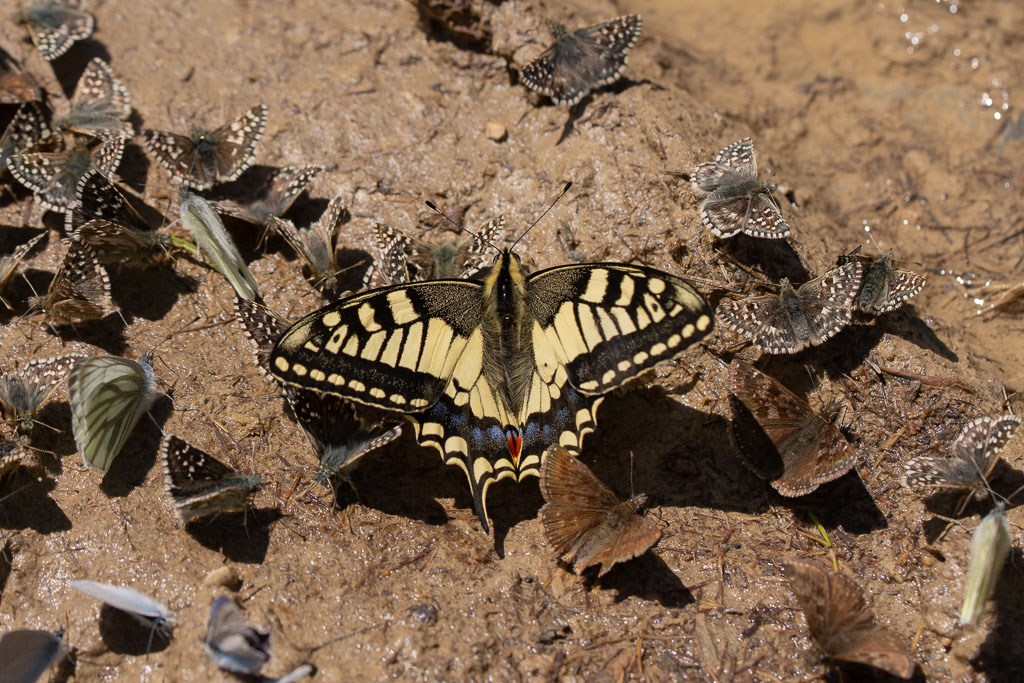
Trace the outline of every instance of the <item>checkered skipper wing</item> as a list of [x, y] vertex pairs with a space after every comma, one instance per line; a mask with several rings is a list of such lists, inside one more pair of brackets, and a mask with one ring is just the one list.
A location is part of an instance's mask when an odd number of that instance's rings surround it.
[[409, 237], [393, 227], [380, 223], [376, 223], [374, 231], [374, 243], [378, 255], [377, 259], [379, 274], [385, 284], [402, 284], [410, 282], [410, 278], [406, 253], [409, 246]]
[[162, 440], [159, 451], [159, 457], [163, 465], [165, 476], [165, 486], [181, 519], [186, 522], [213, 514], [245, 509], [249, 497], [263, 485], [258, 475], [242, 475], [205, 452], [168, 433]]
[[65, 229], [70, 234], [86, 223], [94, 219], [103, 219], [136, 232], [145, 233], [152, 231], [152, 226], [138, 212], [127, 199], [103, 173], [93, 170], [84, 174], [78, 184], [76, 191], [77, 201], [65, 215]]
[[0, 376], [0, 410], [6, 420], [16, 423], [17, 428], [26, 430], [30, 428], [35, 415], [73, 365], [84, 357], [80, 355], [69, 355], [60, 357], [33, 360], [19, 372]]
[[762, 339], [764, 343], [758, 343], [765, 348], [789, 348], [800, 343], [791, 327], [775, 324], [779, 316], [779, 295], [771, 294], [734, 301], [721, 302], [716, 311], [716, 318], [721, 324], [748, 339]]
[[115, 75], [110, 66], [99, 57], [95, 57], [89, 62], [78, 83], [71, 101], [71, 109], [64, 125], [70, 130], [98, 137], [132, 137], [134, 130], [128, 119], [131, 113], [130, 96], [127, 89]]
[[252, 108], [233, 120], [209, 133], [201, 130], [194, 131], [190, 137], [162, 131], [148, 130], [144, 132], [144, 146], [173, 177], [186, 186], [199, 190], [208, 189], [216, 184], [235, 180], [249, 167], [255, 155], [256, 146], [262, 137], [266, 123], [267, 107], [261, 104]]
[[106, 272], [100, 264], [94, 250], [86, 242], [72, 239], [69, 244], [68, 250], [46, 293], [38, 297], [30, 297], [30, 306], [41, 309], [54, 324], [64, 324], [101, 318], [115, 310], [110, 293], [110, 283]]
[[44, 0], [35, 2], [21, 13], [20, 19], [27, 24], [30, 37], [44, 59], [51, 61], [66, 53], [75, 42], [90, 37], [94, 28], [94, 17], [88, 12], [80, 9], [81, 3], [76, 0]]
[[0, 258], [0, 294], [13, 277], [16, 272], [18, 266], [25, 257], [39, 242], [47, 233], [41, 233], [22, 245], [19, 245], [11, 255]]
[[1010, 413], [995, 419], [985, 417], [979, 418], [968, 424], [954, 443], [952, 449], [954, 457], [970, 463], [976, 471], [987, 477], [993, 468], [1000, 453], [1021, 423], [1020, 418]]
[[857, 309], [866, 313], [877, 315], [891, 311], [899, 307], [909, 299], [917, 295], [924, 287], [927, 278], [914, 272], [896, 268], [891, 252], [874, 258], [858, 257], [849, 257], [845, 260], [860, 260], [864, 266], [863, 281], [854, 305]]
[[724, 148], [718, 153], [714, 162], [706, 162], [699, 165], [693, 175], [693, 182], [696, 190], [703, 193], [710, 193], [718, 188], [723, 178], [728, 175], [744, 178], [756, 178], [757, 171], [755, 150], [752, 139], [748, 137], [732, 143]]
[[91, 170], [98, 170], [107, 175], [116, 170], [123, 154], [124, 138], [109, 138], [92, 148], [80, 141], [70, 149], [56, 152], [34, 150], [61, 148], [64, 144], [59, 135], [52, 135], [37, 143], [28, 151], [14, 155], [8, 160], [8, 168], [18, 181], [36, 194], [40, 202], [45, 208], [56, 211], [65, 211], [75, 204], [77, 186], [83, 174]]
[[611, 83], [618, 79], [628, 60], [628, 51], [637, 40], [642, 28], [642, 18], [636, 14], [618, 17], [610, 21], [560, 36], [554, 45], [521, 70], [520, 77], [526, 86], [550, 97], [558, 105], [574, 105], [592, 90]]
[[797, 296], [813, 340], [816, 345], [822, 343], [836, 334], [849, 322], [852, 312], [851, 308], [860, 286], [862, 275], [862, 265], [856, 260], [834, 269], [798, 287]]
[[241, 323], [249, 339], [255, 347], [256, 365], [265, 376], [270, 376], [269, 357], [274, 345], [291, 323], [273, 312], [263, 304], [253, 300], [244, 298], [236, 295], [234, 310], [236, 317]]
[[503, 239], [505, 230], [505, 220], [503, 215], [489, 220], [472, 236], [466, 249], [463, 261], [463, 268], [462, 277], [468, 277], [489, 266], [497, 253], [491, 245], [495, 245]]
[[4, 132], [0, 140], [0, 169], [7, 165], [8, 159], [13, 155], [27, 150], [40, 140], [50, 135], [50, 130], [39, 102], [26, 102], [19, 107]]
[[269, 217], [282, 217], [302, 193], [322, 170], [322, 167], [309, 165], [300, 167], [282, 167], [274, 172], [260, 197], [248, 204], [227, 200], [209, 202], [216, 211], [256, 225], [267, 224]]

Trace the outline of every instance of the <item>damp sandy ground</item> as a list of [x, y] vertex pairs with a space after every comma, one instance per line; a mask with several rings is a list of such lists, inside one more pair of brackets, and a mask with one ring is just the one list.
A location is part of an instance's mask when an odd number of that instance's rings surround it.
[[[777, 277], [821, 272], [853, 247], [888, 250], [930, 280], [914, 305], [843, 333], [824, 347], [769, 362], [769, 370], [818, 404], [841, 400], [841, 421], [862, 453], [855, 472], [803, 499], [782, 500], [736, 461], [726, 433], [725, 371], [712, 352], [733, 340], [723, 336], [660, 368], [652, 386], [609, 398], [598, 414], [601, 429], [586, 442], [585, 461], [623, 496], [633, 487], [650, 495], [664, 536], [654, 551], [596, 581], [568, 573], [546, 549], [536, 514], [541, 502], [535, 480], [492, 487], [488, 504], [497, 526], [496, 546], [479, 530], [463, 474], [406, 437], [363, 462], [353, 477], [358, 496], [309, 488], [312, 454], [271, 386], [259, 375], [241, 330], [231, 317], [231, 290], [224, 280], [185, 260], [171, 270], [112, 272], [115, 298], [130, 325], [108, 322], [56, 337], [34, 322], [9, 318], [0, 333], [4, 364], [76, 350], [137, 356], [156, 348], [156, 373], [170, 395], [152, 410], [155, 424], [270, 482], [251, 514], [185, 530], [172, 512], [155, 459], [160, 431], [145, 419], [105, 479], [84, 468], [70, 437], [65, 395], [47, 405], [37, 444], [56, 453], [5, 482], [0, 520], [10, 560], [0, 573], [0, 627], [66, 628], [78, 660], [59, 674], [81, 680], [220, 680], [200, 644], [213, 592], [203, 578], [225, 565], [237, 570], [249, 620], [274, 628], [270, 676], [310, 661], [322, 680], [800, 680], [826, 674], [778, 563], [790, 555], [835, 560], [868, 591], [875, 613], [912, 645], [919, 676], [934, 680], [1014, 680], [1023, 676], [1020, 509], [1008, 510], [1016, 547], [979, 629], [956, 629], [970, 531], [989, 507], [976, 503], [939, 539], [955, 497], [917, 498], [898, 486], [906, 459], [924, 451], [941, 453], [966, 419], [1003, 410], [1004, 391], [1018, 414], [1024, 373], [1021, 310], [982, 312], [1022, 278], [1022, 117], [1018, 107], [1024, 5], [1007, 1], [879, 3], [793, 2], [769, 9], [756, 2], [635, 2], [561, 5], [467, 3], [454, 44], [408, 2], [110, 2], [95, 8], [98, 31], [49, 69], [9, 22], [0, 27], [0, 41], [53, 91], [70, 90], [91, 55], [106, 56], [132, 93], [136, 126], [186, 131], [194, 121], [211, 127], [262, 101], [270, 108], [269, 123], [255, 169], [223, 193], [245, 191], [266, 167], [314, 162], [326, 168], [289, 216], [306, 225], [338, 194], [351, 208], [344, 243], [358, 253], [374, 220], [437, 237], [445, 228], [422, 203], [429, 199], [475, 226], [499, 212], [521, 233], [570, 179], [574, 188], [518, 248], [535, 269], [578, 258], [640, 262], [699, 279], [712, 301], [749, 285], [721, 251]], [[536, 56], [548, 41], [543, 15], [577, 27], [635, 10], [646, 22], [623, 81], [590, 97], [571, 126], [561, 107], [537, 107], [509, 69]], [[689, 184], [675, 176], [746, 134], [755, 138], [762, 170], [774, 175], [793, 234], [792, 253], [749, 241], [718, 245], [702, 230]], [[230, 222], [271, 307], [292, 318], [322, 305], [289, 250], [274, 241], [264, 253], [252, 228]], [[174, 637], [145, 656], [147, 633], [66, 588], [77, 577], [128, 584], [164, 602], [178, 615]], [[175, 214], [171, 180], [133, 144], [119, 172], [156, 209]], [[28, 262], [28, 276], [39, 287], [59, 259], [62, 222], [49, 213], [50, 239]], [[995, 488], [1006, 494], [1018, 486], [1024, 439], [1018, 434], [996, 471]], [[1, 200], [0, 223], [35, 228], [41, 216], [21, 195]], [[508, 140], [495, 143], [482, 133], [492, 120], [508, 127]], [[932, 380], [878, 374], [873, 365]], [[5, 247], [25, 238], [4, 228]], [[815, 518], [832, 541], [824, 548]], [[30, 293], [20, 281], [10, 295]]]

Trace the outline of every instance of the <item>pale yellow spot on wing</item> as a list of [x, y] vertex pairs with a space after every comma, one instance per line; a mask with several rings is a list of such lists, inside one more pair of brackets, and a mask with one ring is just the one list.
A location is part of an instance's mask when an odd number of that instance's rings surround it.
[[656, 295], [660, 294], [666, 290], [666, 284], [664, 280], [657, 278], [649, 278], [647, 285], [649, 290]]
[[366, 388], [364, 383], [355, 379], [353, 379], [348, 382], [348, 387], [355, 391], [360, 393], [365, 392]]
[[473, 475], [474, 481], [480, 481], [487, 475], [493, 473], [493, 469], [490, 463], [484, 458], [480, 457], [473, 460]]
[[307, 369], [303, 364], [295, 363], [292, 368], [294, 374], [300, 377], [304, 377], [307, 373]]
[[342, 342], [346, 337], [348, 329], [348, 325], [343, 325], [335, 330], [328, 342], [325, 346], [326, 350], [334, 354], [337, 354], [340, 348]]
[[606, 371], [602, 377], [602, 383], [607, 384], [613, 381], [616, 375], [616, 370], [611, 370]]
[[305, 349], [314, 353], [320, 353], [320, 347], [311, 341], [307, 341], [304, 345]]
[[564, 302], [554, 317], [554, 326], [562, 347], [570, 361], [571, 360], [588, 351], [575, 322], [574, 307], [571, 302]]
[[[422, 434], [429, 436], [442, 436], [444, 432], [444, 428], [441, 424], [434, 422], [428, 422], [423, 424], [422, 429]], [[412, 403], [416, 403], [415, 399]]]
[[621, 308], [612, 308], [612, 314], [622, 334], [631, 334], [637, 331], [636, 325], [625, 309]]
[[620, 286], [621, 294], [614, 304], [616, 306], [628, 306], [632, 300], [635, 288], [635, 283], [633, 278], [629, 276], [623, 276]]
[[570, 447], [574, 448], [579, 446], [579, 441], [575, 433], [571, 431], [563, 431], [559, 438], [559, 444], [563, 447]]
[[642, 330], [649, 326], [651, 322], [650, 318], [647, 313], [643, 308], [637, 308], [636, 311], [637, 324], [638, 328]]
[[584, 391], [593, 391], [597, 389], [599, 385], [597, 381], [590, 380], [580, 383], [580, 389]]
[[650, 352], [652, 356], [659, 356], [663, 354], [667, 351], [667, 346], [663, 343], [659, 342], [651, 347]]
[[405, 344], [398, 362], [398, 366], [412, 370], [416, 369], [416, 366], [421, 346], [422, 336], [424, 326], [422, 322], [418, 321], [408, 328], [408, 332]]
[[445, 442], [445, 449], [447, 453], [455, 453], [468, 454], [468, 445], [465, 440], [465, 439], [456, 435], [448, 438]]
[[391, 314], [395, 321], [399, 325], [406, 325], [418, 319], [419, 317], [414, 308], [412, 302], [404, 291], [400, 290], [395, 290], [387, 294]]
[[369, 361], [376, 361], [379, 355], [384, 342], [387, 337], [387, 332], [383, 330], [378, 330], [368, 338], [365, 345], [362, 350], [361, 355], [362, 358]]
[[375, 313], [375, 308], [367, 302], [360, 305], [357, 311], [360, 322], [368, 332], [374, 332], [382, 328], [374, 319]]
[[338, 325], [341, 321], [341, 317], [335, 310], [324, 315], [321, 319], [321, 323], [328, 328], [332, 328]]
[[633, 360], [636, 365], [643, 365], [648, 360], [649, 356], [648, 352], [641, 351], [634, 355]]
[[661, 305], [654, 297], [649, 294], [644, 294], [644, 303], [652, 318], [655, 323], [659, 322], [666, 317], [666, 313]]
[[540, 457], [536, 454], [531, 454], [521, 459], [520, 464], [520, 481], [527, 476], [539, 476], [539, 474], [535, 468], [538, 468], [540, 464]]
[[410, 405], [415, 408], [423, 408], [427, 407], [431, 404], [427, 399], [421, 398], [415, 398], [410, 400]]
[[326, 379], [326, 374], [321, 370], [317, 369], [314, 369], [309, 372], [311, 379], [317, 382], [322, 382]]
[[[602, 308], [596, 308], [596, 310], [600, 324], [600, 330], [603, 337], [606, 340], [614, 338], [620, 334], [619, 330], [616, 326], [614, 321], [607, 311]], [[618, 310], [622, 309], [614, 309]]]
[[393, 367], [397, 364], [403, 336], [403, 329], [397, 329], [392, 332], [388, 340], [384, 350], [379, 360], [383, 363]]
[[389, 398], [390, 402], [396, 405], [403, 405], [407, 402], [405, 397], [399, 394], [392, 394]]
[[628, 360], [621, 360], [617, 365], [618, 370], [621, 372], [625, 372], [631, 367], [632, 363]]
[[344, 377], [336, 373], [331, 373], [327, 378], [327, 382], [334, 385], [344, 385]]
[[582, 329], [584, 341], [589, 350], [593, 350], [599, 344], [603, 341], [598, 324], [593, 315], [593, 310], [590, 306], [582, 305], [577, 305], [577, 310], [579, 318], [580, 329]]
[[280, 372], [284, 373], [289, 371], [289, 362], [281, 357], [277, 357], [274, 362], [275, 366]]
[[593, 303], [602, 303], [608, 286], [608, 272], [603, 269], [591, 270], [586, 289], [581, 298], [585, 301]]
[[711, 318], [706, 314], [700, 316], [697, 321], [696, 325], [698, 330], [703, 331], [707, 330], [711, 323]]
[[561, 364], [556, 350], [552, 348], [546, 335], [538, 323], [534, 321], [532, 329], [532, 338], [535, 360], [537, 369], [544, 381], [550, 381], [553, 376]]
[[386, 392], [379, 388], [373, 387], [368, 392], [372, 397], [380, 399], [384, 398], [386, 396]]
[[345, 355], [355, 356], [358, 351], [359, 347], [359, 339], [354, 335], [349, 337], [349, 338], [342, 350], [342, 353], [347, 354]]
[[578, 429], [582, 428], [586, 425], [591, 424], [593, 419], [590, 411], [586, 408], [581, 408], [576, 415], [576, 424]]

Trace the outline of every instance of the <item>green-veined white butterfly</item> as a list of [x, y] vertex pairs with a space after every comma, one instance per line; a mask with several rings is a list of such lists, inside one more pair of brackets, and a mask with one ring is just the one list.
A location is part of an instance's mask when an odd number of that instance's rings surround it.
[[227, 232], [220, 218], [205, 199], [184, 191], [181, 201], [182, 222], [193, 236], [203, 254], [211, 263], [229, 282], [239, 297], [256, 300], [262, 299], [257, 284], [237, 248]]
[[85, 464], [106, 472], [143, 414], [147, 411], [159, 395], [150, 361], [152, 356], [147, 354], [139, 361], [110, 356], [95, 356], [79, 361], [70, 372], [67, 379], [74, 437]]

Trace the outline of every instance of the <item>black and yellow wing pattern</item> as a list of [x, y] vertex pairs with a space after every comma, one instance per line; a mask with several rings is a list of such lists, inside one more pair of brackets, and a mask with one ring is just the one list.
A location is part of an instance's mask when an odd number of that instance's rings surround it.
[[280, 381], [402, 413], [413, 423], [419, 443], [437, 448], [446, 463], [461, 466], [468, 476], [480, 522], [487, 529], [486, 492], [492, 482], [539, 475], [543, 452], [553, 443], [577, 453], [584, 435], [595, 429], [595, 412], [603, 396], [663, 360], [673, 357], [711, 332], [714, 317], [704, 297], [680, 278], [651, 268], [621, 264], [571, 264], [525, 275], [514, 252], [503, 250], [483, 280], [437, 280], [386, 287], [335, 302], [299, 320], [286, 331], [270, 354], [270, 370]]

